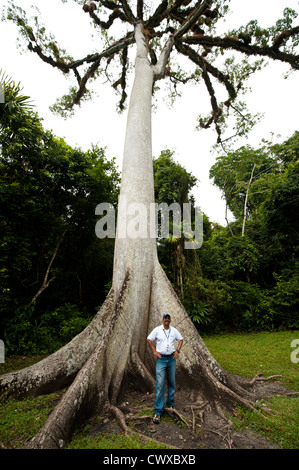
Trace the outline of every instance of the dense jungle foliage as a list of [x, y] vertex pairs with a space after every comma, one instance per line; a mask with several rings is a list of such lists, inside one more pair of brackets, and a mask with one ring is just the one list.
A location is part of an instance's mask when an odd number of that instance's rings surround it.
[[[106, 158], [105, 149], [94, 146], [87, 152], [71, 147], [63, 140], [44, 128], [38, 115], [26, 106], [26, 97], [14, 106], [2, 105], [0, 116], [0, 328], [0, 338], [5, 340], [6, 355], [46, 353], [52, 352], [67, 342], [88, 324], [105, 298], [111, 284], [113, 261], [114, 239], [98, 239], [95, 232], [95, 207], [103, 201], [117, 206], [120, 176], [114, 160]], [[183, 250], [183, 238], [159, 239], [159, 256], [161, 263], [192, 320], [201, 332], [268, 330], [298, 328], [298, 232], [298, 182], [299, 131], [281, 144], [265, 143], [257, 150], [248, 146], [219, 157], [211, 169], [210, 176], [221, 190], [235, 221], [225, 228], [203, 216], [203, 246], [197, 250]], [[189, 202], [194, 205], [192, 190], [198, 180], [177, 162], [173, 153], [165, 149], [154, 161], [156, 201], [169, 204]], [[12, 82], [10, 86], [20, 98], [20, 89]], [[16, 103], [16, 96], [12, 96], [12, 103]]]

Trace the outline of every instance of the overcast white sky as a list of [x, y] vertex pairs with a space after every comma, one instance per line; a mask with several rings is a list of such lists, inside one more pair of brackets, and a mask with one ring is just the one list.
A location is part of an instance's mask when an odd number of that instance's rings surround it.
[[[106, 152], [107, 158], [115, 157], [121, 171], [122, 157], [126, 119], [126, 112], [122, 115], [116, 113], [117, 96], [103, 77], [99, 79], [97, 85], [97, 94], [92, 102], [84, 103], [77, 111], [74, 117], [65, 120], [52, 114], [48, 108], [59, 97], [66, 93], [71, 83], [59, 72], [43, 62], [33, 53], [20, 54], [16, 46], [17, 29], [14, 25], [0, 22], [0, 67], [16, 81], [20, 81], [23, 87], [23, 93], [30, 96], [36, 106], [37, 113], [44, 119], [44, 128], [53, 130], [56, 135], [65, 138], [66, 142], [73, 146], [78, 146], [87, 151], [93, 142], [107, 148]], [[215, 160], [215, 155], [211, 153], [211, 148], [216, 140], [216, 132], [208, 130], [195, 131], [197, 114], [208, 112], [209, 98], [203, 88], [187, 87], [171, 109], [160, 97], [157, 109], [153, 115], [153, 155], [157, 157], [164, 148], [175, 150], [174, 158], [201, 181], [194, 192], [196, 202], [212, 221], [225, 225], [225, 204], [219, 191], [209, 179], [209, 171]], [[239, 141], [235, 148], [238, 148], [245, 143], [257, 148], [262, 138], [271, 139], [271, 132], [275, 136], [274, 141], [283, 141], [298, 130], [298, 73], [293, 73], [286, 81], [282, 75], [288, 70], [287, 66], [269, 61], [270, 65], [252, 77], [249, 83], [253, 90], [246, 98], [251, 112], [264, 112], [265, 116], [251, 133], [246, 141]], [[87, 31], [90, 31], [88, 15], [83, 12], [79, 6], [70, 1], [64, 5], [60, 0], [15, 0], [15, 3], [25, 9], [32, 4], [37, 4], [44, 22], [55, 35], [62, 46], [76, 59], [84, 57], [91, 52], [90, 43], [96, 51], [96, 37], [91, 43], [86, 38]], [[288, 7], [298, 11], [299, 0], [231, 0], [231, 16], [227, 23], [231, 29], [247, 23], [253, 19], [258, 19], [260, 25], [266, 27], [275, 23], [277, 19], [282, 17], [283, 8]], [[7, 0], [1, 0], [1, 6], [7, 4]]]

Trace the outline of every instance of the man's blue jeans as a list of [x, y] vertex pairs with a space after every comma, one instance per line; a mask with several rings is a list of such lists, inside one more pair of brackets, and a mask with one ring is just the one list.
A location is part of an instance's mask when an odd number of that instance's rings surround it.
[[173, 357], [173, 355], [170, 356], [158, 358], [156, 362], [156, 380], [155, 403], [155, 408], [154, 413], [160, 416], [163, 412], [165, 399], [165, 380], [167, 376], [167, 387], [168, 391], [166, 404], [169, 408], [174, 406], [175, 379], [176, 365], [176, 361]]

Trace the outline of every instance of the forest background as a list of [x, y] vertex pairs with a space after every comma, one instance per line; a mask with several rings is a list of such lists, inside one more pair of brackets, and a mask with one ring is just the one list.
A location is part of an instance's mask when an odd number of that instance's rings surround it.
[[[23, 104], [21, 87], [3, 74], [1, 80], [7, 84], [5, 106], [1, 104], [0, 127], [0, 337], [5, 343], [6, 354], [24, 354], [49, 353], [66, 343], [87, 325], [104, 300], [110, 287], [112, 272], [114, 239], [97, 239], [95, 232], [95, 207], [103, 201], [117, 206], [120, 176], [115, 159], [108, 158], [106, 149], [99, 144], [83, 150], [43, 127], [38, 107], [27, 109], [17, 104]], [[298, 217], [298, 132], [292, 133], [284, 143], [264, 140], [258, 147], [246, 146], [220, 154], [210, 170], [210, 178], [221, 191], [229, 213], [233, 215], [233, 220], [224, 227], [204, 214], [203, 246], [197, 250], [182, 250], [184, 239], [159, 240], [159, 259], [188, 313], [201, 333], [267, 330], [298, 328]], [[156, 202], [195, 204], [194, 192], [199, 179], [179, 162], [174, 149], [163, 149], [154, 159]], [[48, 87], [47, 94], [57, 94], [55, 87]], [[292, 103], [288, 103], [290, 115], [293, 111], [294, 95]], [[287, 120], [282, 117], [278, 121], [281, 128]], [[15, 65], [27, 63], [28, 55]]]
[[[110, 287], [113, 264], [114, 238], [98, 239], [95, 233], [95, 225], [99, 217], [95, 216], [95, 207], [101, 202], [108, 202], [117, 207], [120, 177], [115, 161], [106, 157], [104, 149], [94, 145], [88, 152], [69, 146], [64, 140], [45, 129], [35, 109], [27, 108], [28, 100], [23, 96], [20, 86], [3, 74], [2, 82], [6, 88], [6, 101], [1, 110], [0, 139], [1, 154], [0, 159], [0, 256], [1, 264], [0, 337], [4, 339], [7, 355], [49, 354], [69, 341], [88, 324], [104, 300]], [[183, 250], [184, 238], [158, 239], [159, 259], [188, 313], [201, 333], [217, 333], [225, 331], [243, 332], [298, 328], [298, 204], [298, 175], [299, 131], [295, 133], [283, 143], [275, 144], [265, 141], [261, 148], [253, 148], [249, 145], [219, 156], [210, 171], [210, 176], [223, 193], [227, 206], [234, 216], [234, 220], [225, 227], [211, 221], [203, 214], [203, 246], [197, 250]], [[157, 203], [194, 203], [192, 192], [198, 179], [176, 161], [174, 151], [164, 149], [159, 156], [154, 158], [155, 198]]]

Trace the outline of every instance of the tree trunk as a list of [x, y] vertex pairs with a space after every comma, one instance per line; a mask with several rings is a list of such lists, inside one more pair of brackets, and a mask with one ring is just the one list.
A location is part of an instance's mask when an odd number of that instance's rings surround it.
[[52, 278], [48, 280], [49, 274], [53, 263], [58, 252], [60, 246], [65, 236], [68, 229], [68, 226], [67, 228], [63, 233], [59, 239], [52, 256], [47, 268], [42, 284], [40, 288], [31, 300], [29, 304], [27, 305], [31, 306], [37, 299], [42, 293], [45, 289], [47, 289], [52, 281], [55, 280], [55, 276], [52, 276]]
[[[147, 57], [147, 47], [140, 23], [135, 28], [137, 50], [135, 68], [135, 77], [128, 114], [123, 164], [122, 183], [120, 194], [112, 289], [101, 309], [87, 328], [61, 349], [39, 363], [17, 372], [7, 374], [0, 377], [0, 392], [22, 396], [33, 396], [70, 385], [65, 394], [42, 428], [27, 447], [36, 448], [60, 448], [65, 446], [78, 422], [90, 412], [99, 411], [105, 406], [115, 405], [129, 374], [147, 386], [147, 390], [154, 390], [154, 357], [146, 347], [146, 337], [153, 328], [160, 324], [163, 312], [171, 312], [173, 324], [184, 336], [184, 345], [177, 364], [177, 383], [195, 391], [199, 400], [207, 400], [217, 408], [219, 404], [230, 407], [236, 402], [251, 407], [253, 395], [233, 377], [226, 373], [210, 354], [174, 291], [158, 261], [156, 243], [150, 224], [150, 204], [154, 202], [154, 191], [151, 144], [151, 98], [154, 79], [162, 76], [173, 42], [168, 40], [156, 67], [151, 66]], [[142, 211], [146, 213], [146, 223], [138, 217]]]
[[247, 186], [246, 194], [244, 204], [244, 211], [242, 227], [242, 236], [246, 235], [245, 234], [245, 226], [247, 215], [247, 206], [249, 194], [251, 184], [252, 184], [253, 177], [256, 164], [254, 164], [253, 167], [251, 174], [250, 179]]

